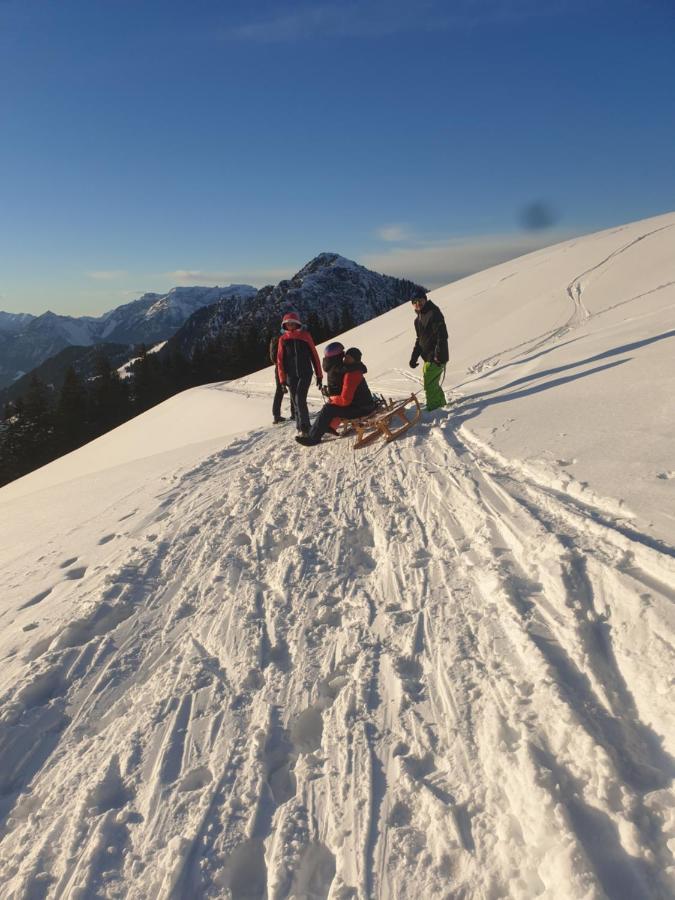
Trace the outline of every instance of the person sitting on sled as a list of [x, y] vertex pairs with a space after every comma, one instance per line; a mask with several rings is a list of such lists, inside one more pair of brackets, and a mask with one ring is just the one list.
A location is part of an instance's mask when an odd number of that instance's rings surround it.
[[423, 372], [423, 381], [427, 404], [426, 410], [431, 411], [446, 405], [446, 399], [440, 383], [449, 358], [448, 341], [448, 333], [443, 315], [439, 308], [427, 298], [426, 290], [421, 288], [416, 291], [411, 301], [416, 313], [415, 323], [416, 339], [409, 364], [411, 368], [416, 368], [420, 355], [424, 361]]
[[375, 408], [376, 404], [364, 377], [368, 368], [361, 362], [362, 352], [356, 348], [350, 348], [345, 351], [342, 369], [344, 373], [340, 395], [331, 395], [328, 402], [319, 414], [307, 436], [297, 436], [296, 441], [305, 446], [313, 446], [320, 443], [324, 434], [338, 423], [340, 419], [352, 419], [367, 415]]
[[293, 311], [284, 315], [282, 321], [282, 333], [278, 341], [277, 362], [278, 379], [281, 385], [288, 385], [295, 411], [296, 427], [303, 435], [308, 435], [310, 425], [307, 404], [307, 395], [314, 371], [317, 387], [321, 389], [323, 379], [320, 360], [312, 336], [302, 324], [299, 315]]

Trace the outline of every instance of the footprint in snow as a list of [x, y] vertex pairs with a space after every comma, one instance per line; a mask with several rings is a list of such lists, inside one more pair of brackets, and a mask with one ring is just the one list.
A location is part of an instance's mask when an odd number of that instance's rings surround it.
[[66, 579], [71, 580], [79, 580], [83, 578], [87, 570], [87, 566], [82, 566], [69, 570], [66, 574]]
[[202, 766], [194, 769], [185, 774], [178, 785], [178, 792], [190, 792], [201, 789], [207, 785], [212, 781], [213, 777], [211, 770], [207, 766]]
[[75, 557], [69, 558], [65, 560], [60, 564], [60, 568], [64, 569], [67, 568], [77, 561], [78, 557], [76, 555]]
[[667, 470], [669, 471], [664, 471], [658, 474], [657, 479], [665, 481], [675, 479], [675, 470]]
[[53, 588], [49, 588], [37, 594], [32, 598], [28, 601], [19, 607], [19, 611], [33, 606], [38, 604], [48, 596], [51, 592]]
[[396, 801], [390, 812], [388, 819], [388, 825], [395, 828], [408, 826], [410, 824], [412, 817], [411, 812], [408, 806], [400, 801]]
[[323, 719], [320, 710], [313, 706], [298, 715], [290, 727], [290, 738], [297, 753], [310, 753], [320, 749], [323, 732]]
[[112, 533], [102, 537], [98, 542], [99, 545], [103, 545], [109, 542], [114, 539], [116, 535]]

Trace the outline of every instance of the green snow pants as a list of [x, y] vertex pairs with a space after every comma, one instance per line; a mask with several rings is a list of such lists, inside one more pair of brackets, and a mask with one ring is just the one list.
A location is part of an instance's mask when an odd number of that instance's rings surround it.
[[437, 364], [433, 362], [425, 362], [423, 366], [423, 382], [427, 403], [426, 411], [431, 411], [446, 405], [446, 398], [440, 385], [440, 381], [445, 372], [445, 366]]

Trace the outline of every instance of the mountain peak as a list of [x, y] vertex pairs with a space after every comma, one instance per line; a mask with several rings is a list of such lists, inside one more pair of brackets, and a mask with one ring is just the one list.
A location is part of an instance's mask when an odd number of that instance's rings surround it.
[[310, 274], [314, 274], [322, 270], [331, 268], [338, 269], [346, 269], [359, 270], [364, 268], [353, 261], [335, 252], [323, 251], [311, 260], [298, 272], [296, 277], [302, 278]]

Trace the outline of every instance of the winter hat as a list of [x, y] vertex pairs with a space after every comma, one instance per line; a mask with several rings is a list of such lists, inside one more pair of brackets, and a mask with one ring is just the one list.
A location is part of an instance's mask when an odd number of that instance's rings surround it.
[[356, 361], [360, 363], [362, 356], [362, 352], [357, 348], [353, 347], [345, 350], [345, 356], [349, 356]]
[[288, 312], [283, 316], [282, 321], [282, 328], [285, 329], [288, 324], [296, 324], [299, 326], [303, 325], [297, 312]]
[[426, 290], [420, 286], [416, 286], [413, 290], [412, 294], [410, 298], [410, 302], [414, 303], [418, 301], [425, 301], [428, 299]]
[[332, 342], [325, 347], [324, 353], [324, 357], [328, 358], [344, 354], [344, 347], [342, 343], [338, 342]]

